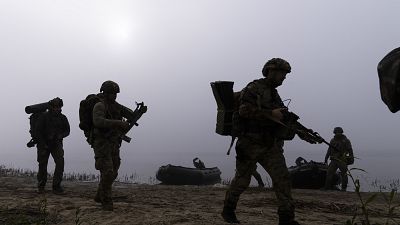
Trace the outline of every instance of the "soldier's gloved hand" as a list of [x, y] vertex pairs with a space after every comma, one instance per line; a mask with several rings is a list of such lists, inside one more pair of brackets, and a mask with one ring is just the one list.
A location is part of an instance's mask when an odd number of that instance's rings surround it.
[[127, 131], [129, 127], [130, 124], [126, 121], [119, 121], [119, 125], [118, 123], [119, 129], [121, 129], [123, 131]]
[[147, 111], [147, 106], [143, 105], [140, 109], [143, 113], [146, 113]]
[[122, 131], [129, 126], [129, 122], [127, 126], [126, 123], [127, 123], [126, 121], [118, 120], [113, 120], [112, 124], [112, 128], [115, 129], [121, 130]]
[[271, 112], [271, 116], [280, 121], [282, 120], [284, 116], [282, 112], [283, 111], [288, 109], [284, 108], [276, 108], [278, 109], [273, 109]]

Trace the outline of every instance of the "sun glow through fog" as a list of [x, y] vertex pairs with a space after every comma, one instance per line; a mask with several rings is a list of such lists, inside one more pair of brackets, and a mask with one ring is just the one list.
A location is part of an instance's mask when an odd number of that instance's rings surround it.
[[107, 29], [109, 40], [113, 45], [120, 46], [124, 46], [128, 45], [132, 43], [134, 38], [133, 36], [134, 34], [135, 26], [133, 22], [128, 19], [120, 19], [109, 23], [108, 25], [108, 29]]

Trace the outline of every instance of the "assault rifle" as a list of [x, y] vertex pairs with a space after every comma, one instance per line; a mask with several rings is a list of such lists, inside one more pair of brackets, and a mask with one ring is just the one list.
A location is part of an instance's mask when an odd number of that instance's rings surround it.
[[126, 120], [129, 124], [129, 126], [125, 133], [121, 135], [122, 140], [128, 142], [129, 144], [132, 139], [126, 135], [134, 126], [138, 126], [139, 125], [137, 122], [141, 117], [143, 114], [147, 112], [147, 106], [145, 106], [143, 102], [139, 103], [135, 102], [136, 104], [136, 109], [133, 111], [127, 107], [123, 106], [123, 110], [125, 117], [126, 115]]
[[313, 130], [306, 127], [299, 122], [298, 123], [299, 116], [294, 113], [287, 110], [282, 110], [283, 116], [283, 122], [279, 121], [274, 118], [273, 120], [281, 125], [280, 131], [279, 128], [277, 134], [281, 133], [285, 134], [290, 137], [289, 138], [293, 139], [295, 133], [296, 134], [301, 138], [301, 139], [313, 144], [319, 143], [318, 144], [324, 143], [336, 151], [338, 149], [325, 140], [325, 139], [321, 137], [319, 133], [314, 131]]

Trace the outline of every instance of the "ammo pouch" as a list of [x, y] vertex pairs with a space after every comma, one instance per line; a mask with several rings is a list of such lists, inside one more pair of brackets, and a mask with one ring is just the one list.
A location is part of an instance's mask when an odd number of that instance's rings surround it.
[[261, 134], [265, 133], [269, 133], [277, 139], [282, 140], [293, 140], [296, 134], [294, 130], [287, 126], [286, 127], [271, 120], [272, 121], [264, 121], [262, 122], [254, 120], [248, 120], [241, 118], [240, 117], [241, 122], [238, 124], [242, 123], [241, 128], [242, 134], [251, 133], [257, 133]]
[[260, 121], [247, 119], [240, 117], [239, 118], [237, 122], [236, 122], [234, 127], [238, 127], [238, 129], [236, 129], [240, 131], [240, 134], [252, 133], [261, 134], [270, 133], [268, 134], [273, 134], [277, 127], [277, 124], [271, 121]]
[[294, 139], [294, 138], [296, 134], [294, 130], [288, 128], [281, 125], [279, 125], [274, 131], [273, 133], [276, 138], [282, 140], [290, 140]]
[[354, 157], [349, 155], [346, 155], [345, 157], [345, 161], [347, 165], [351, 165], [354, 164]]
[[297, 119], [298, 121], [299, 117], [293, 113], [287, 112], [284, 114], [283, 124], [277, 124], [276, 129], [275, 127], [274, 133], [275, 137], [282, 140], [293, 140], [296, 134], [296, 130], [291, 128], [296, 128], [297, 124]]

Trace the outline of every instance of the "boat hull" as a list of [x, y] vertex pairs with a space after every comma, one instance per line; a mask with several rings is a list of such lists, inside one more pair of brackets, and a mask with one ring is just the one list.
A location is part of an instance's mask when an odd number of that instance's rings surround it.
[[[305, 163], [299, 165], [290, 167], [288, 168], [292, 183], [292, 188], [303, 189], [319, 189], [324, 187], [328, 168], [327, 164], [312, 161]], [[337, 185], [340, 184], [340, 179], [339, 175], [335, 172], [334, 178], [333, 185]]]
[[161, 181], [162, 184], [175, 185], [210, 185], [222, 182], [220, 176], [221, 172], [218, 167], [200, 169], [177, 166], [171, 165], [170, 164], [165, 166], [161, 166], [157, 172], [156, 176], [157, 180]]

